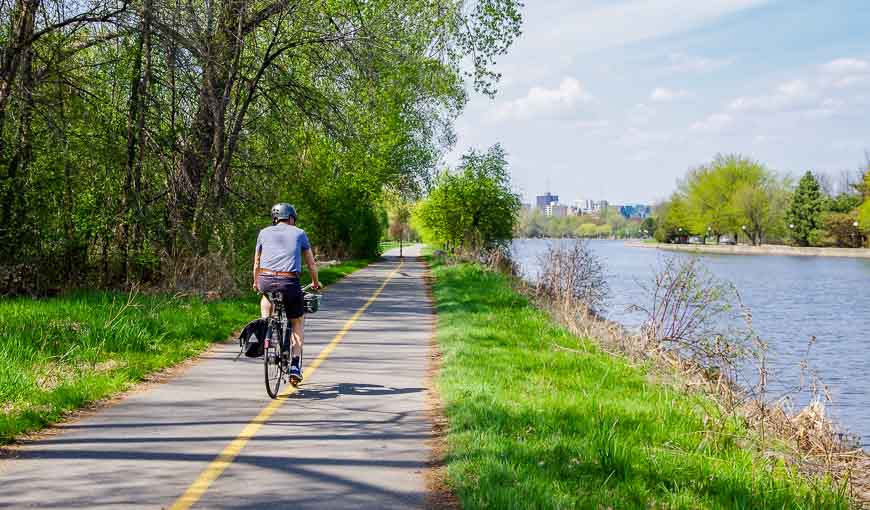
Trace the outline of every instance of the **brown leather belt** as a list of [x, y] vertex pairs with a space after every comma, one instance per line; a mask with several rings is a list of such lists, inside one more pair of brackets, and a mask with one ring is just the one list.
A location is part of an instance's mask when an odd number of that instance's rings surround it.
[[261, 268], [258, 270], [258, 274], [274, 276], [288, 277], [293, 278], [298, 278], [299, 274], [295, 272], [286, 272], [274, 271], [266, 269]]

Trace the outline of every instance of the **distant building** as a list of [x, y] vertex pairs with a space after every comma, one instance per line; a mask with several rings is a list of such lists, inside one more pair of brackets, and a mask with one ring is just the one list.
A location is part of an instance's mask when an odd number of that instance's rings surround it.
[[651, 206], [640, 204], [635, 204], [633, 205], [624, 205], [619, 208], [619, 213], [627, 219], [637, 219], [641, 220], [645, 219], [651, 215]]
[[531, 204], [527, 203], [521, 203], [521, 209], [523, 212], [527, 212], [531, 211], [532, 207]]
[[596, 201], [596, 200], [585, 199], [576, 201], [575, 205], [580, 213], [587, 215], [599, 215], [603, 209], [607, 209], [609, 203], [605, 200]]
[[546, 192], [545, 194], [536, 196], [536, 208], [540, 210], [545, 210], [547, 206], [559, 202], [559, 197], [550, 193], [551, 192]]
[[544, 208], [544, 212], [545, 216], [550, 217], [554, 217], [558, 218], [567, 217], [569, 212], [569, 207], [555, 203], [552, 203]]

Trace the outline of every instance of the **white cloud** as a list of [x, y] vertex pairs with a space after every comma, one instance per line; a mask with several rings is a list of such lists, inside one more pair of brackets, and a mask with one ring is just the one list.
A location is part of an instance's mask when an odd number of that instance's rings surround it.
[[602, 135], [607, 132], [611, 125], [610, 121], [604, 120], [586, 120], [584, 121], [578, 121], [574, 123], [574, 126], [585, 134], [598, 135]]
[[777, 135], [755, 135], [752, 140], [753, 145], [762, 145], [770, 143], [775, 143], [781, 141], [784, 137]]
[[674, 141], [674, 136], [671, 132], [661, 131], [643, 130], [635, 128], [630, 128], [616, 141], [621, 145], [633, 147], [657, 147]]
[[653, 39], [707, 24], [728, 15], [770, 3], [772, 0], [708, 0], [691, 2], [684, 0], [662, 0], [593, 2], [578, 9], [578, 0], [547, 0], [552, 8], [550, 17], [535, 18], [533, 9], [529, 9], [528, 28], [540, 30], [545, 35], [535, 40], [534, 50], [551, 50], [562, 51], [566, 48], [576, 48], [588, 51], [610, 48], [644, 40]]
[[835, 88], [845, 88], [854, 86], [865, 82], [870, 81], [870, 61], [857, 58], [838, 58], [821, 66], [823, 77], [819, 80], [822, 85], [829, 85]]
[[831, 117], [840, 113], [844, 110], [845, 102], [839, 98], [826, 97], [819, 103], [817, 107], [811, 108], [803, 112], [805, 116], [812, 119], [826, 118]]
[[702, 132], [715, 133], [725, 131], [733, 125], [734, 119], [730, 114], [724, 113], [715, 113], [703, 120], [695, 123], [691, 125], [690, 130], [696, 132]]
[[656, 154], [652, 151], [642, 150], [629, 155], [627, 159], [630, 161], [639, 162], [643, 162], [648, 161], [654, 158]]
[[827, 63], [822, 66], [822, 70], [827, 73], [834, 74], [849, 74], [870, 72], [870, 63], [866, 60], [854, 58], [839, 58]]
[[594, 100], [593, 96], [586, 91], [577, 79], [570, 77], [565, 77], [556, 89], [550, 89], [538, 86], [532, 87], [525, 96], [505, 103], [496, 108], [494, 115], [497, 120], [518, 119], [527, 119], [542, 115], [563, 114], [570, 112], [579, 105], [589, 103]]
[[866, 150], [867, 145], [865, 140], [836, 140], [830, 143], [831, 148], [837, 151], [842, 152], [860, 153]]
[[689, 97], [692, 95], [690, 91], [683, 89], [672, 89], [660, 87], [655, 89], [650, 93], [649, 100], [655, 102], [672, 102], [682, 98]]
[[852, 93], [844, 95], [843, 88], [870, 81], [870, 62], [849, 58], [835, 60], [821, 66], [819, 72], [802, 79], [791, 80], [777, 86], [771, 94], [737, 97], [728, 104], [728, 111], [735, 113], [762, 114], [797, 113], [810, 118], [822, 118], [834, 116], [848, 111], [850, 104], [853, 109], [859, 106], [858, 99], [863, 96]]
[[679, 53], [673, 53], [668, 56], [669, 64], [666, 68], [667, 71], [674, 72], [707, 73], [724, 67], [732, 63], [733, 59], [716, 59], [699, 56], [695, 56]]
[[600, 129], [605, 128], [610, 126], [610, 122], [605, 120], [592, 120], [588, 121], [579, 121], [575, 122], [575, 126], [581, 129]]
[[733, 111], [770, 113], [810, 108], [815, 105], [818, 100], [818, 94], [806, 80], [793, 80], [779, 85], [773, 94], [758, 96], [745, 96], [734, 99], [729, 105], [729, 109]]
[[646, 104], [640, 103], [633, 106], [628, 113], [628, 120], [630, 124], [638, 125], [649, 123], [654, 113], [654, 110]]

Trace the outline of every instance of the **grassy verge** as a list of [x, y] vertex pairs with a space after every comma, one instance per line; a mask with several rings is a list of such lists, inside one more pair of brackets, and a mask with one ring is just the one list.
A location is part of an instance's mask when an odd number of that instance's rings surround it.
[[[163, 295], [138, 295], [132, 298], [123, 293], [83, 291], [56, 298], [37, 300], [22, 298], [0, 300], [0, 444], [9, 443], [19, 434], [35, 431], [60, 420], [68, 412], [126, 389], [149, 374], [173, 365], [200, 353], [212, 343], [223, 340], [258, 314], [258, 301], [253, 293], [244, 297], [206, 303], [196, 298], [179, 298]], [[319, 270], [321, 282], [327, 285], [369, 264], [371, 260], [353, 260]]]
[[745, 432], [737, 421], [715, 434], [705, 423], [704, 403], [701, 398], [652, 381], [644, 371], [598, 349], [592, 342], [574, 337], [512, 289], [507, 279], [473, 265], [436, 266], [434, 291], [438, 314], [438, 342], [444, 358], [438, 384], [450, 426], [447, 442], [448, 482], [468, 508], [848, 508], [847, 502], [829, 484], [808, 482], [786, 470], [779, 462], [764, 460], [748, 445]]

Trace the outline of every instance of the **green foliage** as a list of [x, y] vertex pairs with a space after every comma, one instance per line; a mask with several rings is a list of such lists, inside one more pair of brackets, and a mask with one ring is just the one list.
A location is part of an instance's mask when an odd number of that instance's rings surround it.
[[660, 242], [684, 241], [687, 235], [718, 238], [725, 233], [736, 239], [744, 238], [753, 244], [790, 239], [802, 246], [822, 246], [855, 247], [861, 246], [870, 232], [870, 172], [864, 172], [863, 182], [852, 186], [855, 190], [828, 197], [811, 171], [804, 174], [795, 190], [791, 191], [790, 181], [778, 177], [760, 164], [744, 157], [734, 155], [717, 157], [709, 164], [691, 171], [670, 199], [656, 209], [656, 239]]
[[763, 243], [769, 236], [783, 236], [783, 218], [788, 201], [787, 182], [779, 178], [760, 163], [739, 155], [718, 155], [708, 164], [690, 171], [668, 203], [659, 208], [656, 238], [662, 242], [668, 242], [681, 237], [680, 227], [684, 235], [719, 238], [727, 233], [736, 239], [741, 234], [746, 235], [753, 244]]
[[573, 238], [577, 237], [590, 238], [607, 237], [628, 238], [641, 236], [641, 226], [639, 220], [628, 220], [620, 214], [613, 211], [600, 215], [574, 215], [563, 217], [547, 217], [539, 210], [535, 209], [528, 211], [521, 211], [515, 232], [518, 237], [531, 238], [541, 237], [552, 238]]
[[683, 197], [678, 194], [674, 194], [671, 199], [657, 206], [656, 211], [657, 216], [656, 223], [657, 227], [654, 236], [658, 242], [671, 242], [677, 239], [681, 239], [692, 233], [690, 225], [694, 224], [687, 202]]
[[651, 216], [644, 219], [641, 224], [641, 229], [651, 234], [655, 232], [657, 228], [657, 223], [655, 217]]
[[826, 204], [826, 210], [833, 212], [846, 214], [850, 213], [860, 206], [863, 202], [861, 194], [849, 193], [842, 193], [829, 199]]
[[520, 207], [520, 199], [510, 188], [510, 183], [505, 150], [497, 144], [482, 153], [472, 150], [464, 155], [456, 172], [443, 172], [428, 196], [418, 204], [414, 212], [414, 224], [427, 242], [463, 251], [475, 251], [503, 243], [511, 239]]
[[0, 271], [30, 272], [39, 278], [21, 278], [37, 288], [0, 290], [37, 291], [66, 286], [114, 286], [131, 281], [165, 282], [175, 276], [171, 270], [184, 262], [221, 258], [237, 274], [244, 275], [257, 230], [268, 224], [270, 205], [281, 200], [294, 203], [318, 253], [328, 257], [375, 256], [385, 226], [384, 191], [414, 198], [429, 186], [436, 163], [455, 141], [452, 124], [466, 103], [465, 78], [483, 93], [493, 94], [499, 76], [491, 70], [521, 31], [520, 1], [484, 0], [476, 2], [391, 2], [325, 1], [260, 3], [249, 1], [190, 4], [182, 11], [170, 2], [123, 3], [95, 0], [84, 5], [66, 0], [11, 3], [0, 21], [0, 46], [5, 62], [0, 76], [0, 208]]
[[599, 349], [592, 340], [575, 337], [513, 290], [508, 280], [474, 265], [434, 267], [437, 314], [437, 341], [444, 360], [437, 382], [449, 422], [446, 457], [448, 482], [466, 509], [633, 508], [747, 508], [770, 509], [797, 508], [848, 508], [848, 502], [830, 483], [806, 481], [781, 465], [775, 452], [759, 450], [739, 420], [715, 414], [716, 405], [702, 397], [686, 393], [677, 385], [658, 383], [644, 369]]
[[859, 223], [859, 229], [866, 235], [870, 235], [870, 200], [864, 202], [857, 212], [857, 220]]
[[816, 234], [818, 237], [811, 239], [816, 246], [857, 247], [861, 247], [863, 239], [861, 230], [855, 224], [858, 220], [858, 215], [855, 213], [848, 213], [832, 212], [828, 211], [821, 214], [821, 225], [820, 234]]
[[785, 218], [789, 226], [791, 238], [799, 245], [805, 246], [818, 243], [821, 237], [820, 229], [822, 226], [821, 215], [825, 207], [825, 197], [817, 180], [811, 171], [807, 171], [801, 178], [795, 191]]
[[596, 236], [597, 232], [598, 225], [591, 223], [582, 223], [578, 228], [577, 235], [581, 237], [592, 237]]
[[859, 223], [859, 229], [864, 233], [866, 237], [870, 237], [870, 168], [864, 174], [863, 182], [861, 186], [861, 190], [864, 201], [862, 205], [857, 210], [857, 220]]

